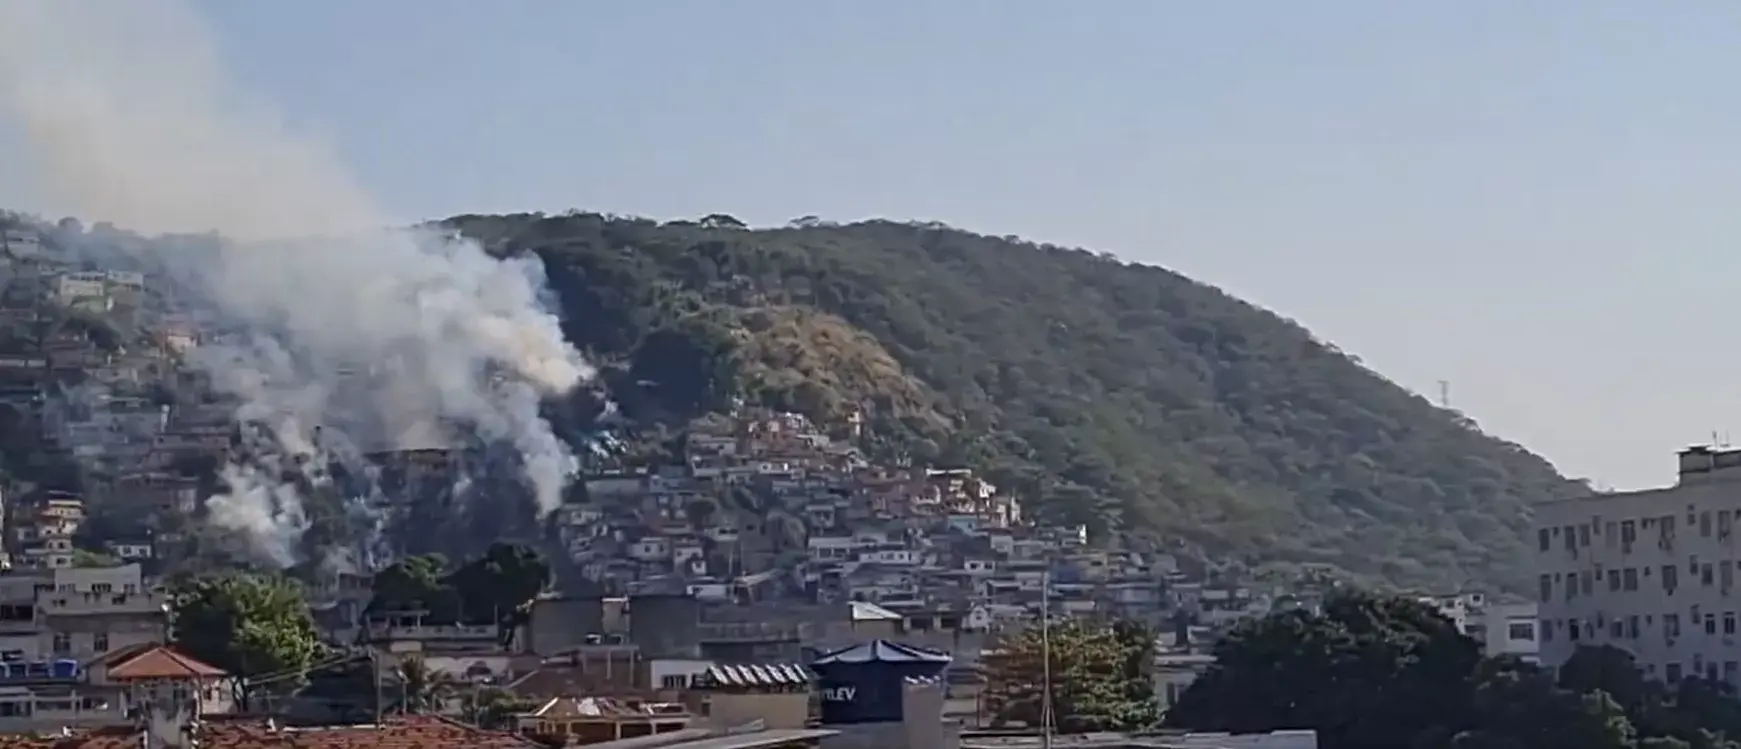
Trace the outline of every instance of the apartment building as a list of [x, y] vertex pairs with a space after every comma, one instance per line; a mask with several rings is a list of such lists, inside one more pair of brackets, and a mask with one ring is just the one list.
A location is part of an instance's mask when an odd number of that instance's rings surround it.
[[85, 516], [83, 500], [67, 492], [49, 491], [37, 496], [28, 498], [10, 507], [8, 526], [11, 530], [11, 547], [18, 553], [13, 557], [26, 567], [42, 569], [72, 568], [74, 561], [73, 538]]
[[1736, 532], [1741, 523], [1741, 450], [1699, 446], [1679, 452], [1677, 484], [1666, 488], [1601, 494], [1537, 505], [1532, 545], [1535, 549], [1540, 624], [1538, 633], [1542, 663], [1553, 666], [1564, 662], [1579, 645], [1613, 645], [1632, 653], [1648, 677], [1671, 681], [1693, 674], [1741, 685], [1741, 649], [1737, 649], [1741, 594], [1735, 582], [1741, 566], [1741, 542]]
[[1480, 642], [1483, 654], [1491, 656], [1509, 655], [1533, 662], [1539, 658], [1538, 622], [1539, 608], [1535, 602], [1504, 602], [1491, 600], [1483, 592], [1465, 592], [1454, 594], [1422, 597], [1421, 602], [1431, 605], [1454, 624], [1459, 632]]

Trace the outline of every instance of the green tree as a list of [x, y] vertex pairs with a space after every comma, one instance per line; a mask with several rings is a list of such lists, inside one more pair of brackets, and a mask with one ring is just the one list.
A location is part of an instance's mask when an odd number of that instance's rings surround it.
[[737, 341], [730, 328], [724, 321], [692, 313], [650, 332], [635, 349], [631, 360], [630, 375], [640, 382], [656, 385], [665, 401], [683, 414], [698, 414], [723, 408], [737, 391], [735, 356]]
[[394, 671], [394, 689], [398, 696], [398, 708], [401, 713], [420, 714], [442, 712], [448, 701], [458, 689], [458, 683], [447, 673], [431, 668], [426, 661], [419, 657], [408, 657], [400, 661]]
[[1353, 748], [1408, 746], [1425, 727], [1455, 723], [1468, 712], [1467, 681], [1480, 659], [1476, 643], [1458, 633], [1454, 625], [1427, 605], [1409, 600], [1346, 592], [1327, 601], [1321, 614], [1294, 611], [1242, 623], [1214, 646], [1215, 664], [1187, 690], [1167, 717], [1170, 725], [1201, 730], [1259, 731], [1318, 726], [1326, 746]]
[[422, 612], [427, 621], [450, 623], [459, 622], [461, 616], [462, 604], [459, 594], [444, 578], [446, 559], [438, 554], [407, 556], [376, 573], [371, 584], [372, 597], [367, 610], [371, 613], [390, 612]]
[[[301, 673], [314, 663], [323, 650], [309, 607], [299, 587], [292, 581], [262, 574], [232, 573], [219, 576], [180, 581], [172, 590], [171, 619], [175, 645], [192, 656], [242, 677], [242, 700], [246, 704], [252, 693], [247, 680], [271, 674]], [[294, 685], [300, 679], [292, 678], [279, 682]]]
[[551, 573], [549, 564], [536, 550], [520, 545], [498, 543], [490, 546], [485, 554], [456, 570], [445, 582], [457, 592], [471, 621], [486, 621], [503, 626], [504, 637], [508, 637], [516, 626], [523, 622], [527, 607], [550, 583]]
[[[1148, 667], [1154, 656], [1155, 633], [1132, 622], [1103, 623], [1066, 619], [1046, 629], [1034, 625], [1002, 640], [996, 647], [997, 655], [988, 659], [986, 702], [996, 724], [1016, 722], [1040, 726], [1046, 684], [1044, 665], [1050, 660], [1054, 726], [1062, 733], [1141, 730], [1154, 726], [1159, 720]], [[1050, 647], [1050, 659], [1041, 655]]]

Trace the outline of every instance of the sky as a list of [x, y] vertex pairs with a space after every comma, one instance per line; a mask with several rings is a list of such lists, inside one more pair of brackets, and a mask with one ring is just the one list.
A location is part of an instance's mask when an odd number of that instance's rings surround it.
[[[1741, 280], [1741, 212], [1729, 208], [1741, 180], [1741, 97], [1731, 78], [1741, 66], [1741, 3], [1523, 0], [1252, 2], [937, 0], [620, 0], [303, 0], [293, 3], [188, 0], [203, 13], [229, 74], [294, 129], [330, 145], [383, 206], [408, 220], [470, 212], [590, 210], [674, 218], [726, 212], [758, 225], [804, 216], [938, 220], [973, 230], [1085, 247], [1181, 271], [1300, 322], [1397, 382], [1437, 400], [1446, 381], [1450, 403], [1493, 433], [1545, 455], [1568, 474], [1620, 489], [1671, 483], [1674, 451], [1741, 427], [1741, 354], [1722, 323]], [[17, 169], [21, 140], [0, 121], [0, 204], [55, 215], [56, 207]]]

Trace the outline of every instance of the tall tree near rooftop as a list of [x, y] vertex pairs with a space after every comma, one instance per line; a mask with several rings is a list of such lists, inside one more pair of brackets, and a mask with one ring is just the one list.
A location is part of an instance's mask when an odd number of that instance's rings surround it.
[[445, 580], [458, 594], [465, 607], [465, 615], [469, 621], [488, 621], [501, 626], [506, 639], [524, 619], [528, 604], [550, 584], [551, 567], [541, 554], [527, 546], [499, 543], [491, 545], [484, 555], [459, 568]]
[[305, 597], [293, 581], [263, 574], [233, 573], [178, 582], [172, 590], [171, 621], [175, 645], [189, 655], [243, 677], [241, 696], [245, 704], [253, 696], [247, 680], [273, 675], [293, 675], [275, 683], [293, 685], [301, 680], [297, 676], [313, 664], [323, 649]]
[[373, 577], [371, 588], [372, 597], [368, 609], [370, 613], [393, 612], [421, 612], [428, 622], [453, 623], [460, 620], [462, 604], [458, 593], [443, 579], [447, 560], [439, 554], [408, 556], [381, 570]]
[[1375, 749], [1410, 745], [1430, 727], [1463, 727], [1470, 706], [1469, 684], [1480, 658], [1476, 642], [1458, 633], [1454, 624], [1423, 603], [1348, 592], [1327, 601], [1322, 614], [1294, 611], [1240, 623], [1212, 649], [1217, 662], [1183, 693], [1166, 717], [1169, 725], [1188, 729], [1245, 732], [1316, 727], [1325, 746], [1335, 749]]
[[421, 657], [408, 657], [401, 660], [395, 668], [393, 689], [396, 693], [400, 713], [420, 714], [441, 712], [449, 698], [453, 697], [458, 688], [458, 683], [447, 673], [434, 669]]
[[[1056, 729], [1065, 733], [1097, 731], [1139, 730], [1151, 727], [1158, 721], [1149, 666], [1154, 656], [1155, 634], [1145, 627], [1127, 622], [1107, 623], [1070, 619], [1053, 625], [1046, 634], [1050, 649], [1052, 695]], [[994, 725], [1020, 723], [1040, 726], [1045, 682], [1043, 651], [1047, 648], [1039, 626], [1031, 626], [1016, 634], [1002, 639], [987, 660], [985, 703]]]
[[1667, 687], [1644, 677], [1622, 650], [1605, 647], [1580, 649], [1560, 670], [1560, 678], [1509, 656], [1480, 659], [1475, 641], [1456, 633], [1454, 625], [1421, 602], [1349, 592], [1330, 600], [1320, 613], [1294, 610], [1241, 624], [1214, 646], [1215, 664], [1186, 690], [1164, 719], [1168, 726], [1196, 730], [1257, 731], [1291, 729], [1317, 729], [1324, 749], [1378, 749], [1382, 747], [1454, 747], [1458, 749], [1610, 749], [1694, 747], [1701, 749], [1741, 749], [1741, 710], [1726, 685], [1695, 678]]

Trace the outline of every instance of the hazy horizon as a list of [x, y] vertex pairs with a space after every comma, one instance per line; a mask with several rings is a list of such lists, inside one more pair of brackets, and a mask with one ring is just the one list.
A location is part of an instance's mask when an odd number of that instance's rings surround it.
[[[1568, 475], [1623, 489], [1671, 482], [1674, 450], [1741, 427], [1741, 396], [1714, 385], [1741, 362], [1733, 347], [1706, 344], [1741, 258], [1719, 248], [1741, 237], [1741, 221], [1721, 199], [1741, 177], [1741, 144], [1732, 134], [1741, 103], [1722, 78], [1740, 59], [1741, 6], [1702, 0], [1646, 6], [1620, 2], [1403, 4], [1340, 0], [1298, 7], [1169, 4], [1116, 0], [1090, 5], [1014, 0], [860, 5], [771, 0], [727, 6], [691, 0], [639, 4], [471, 3], [454, 0], [248, 4], [192, 1], [210, 25], [212, 52], [248, 93], [275, 106], [280, 126], [329, 147], [395, 221], [495, 212], [586, 210], [674, 218], [722, 212], [765, 226], [801, 216], [938, 220], [964, 229], [1113, 252], [1130, 261], [1166, 266], [1297, 321], [1394, 381], [1435, 401], [1447, 380], [1451, 404], [1494, 434], [1548, 457]], [[70, 214], [31, 177], [17, 122], [0, 122], [0, 207]], [[131, 38], [149, 46], [149, 27]]]

